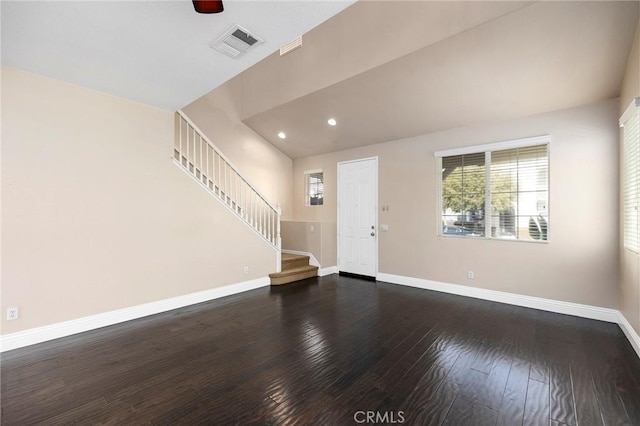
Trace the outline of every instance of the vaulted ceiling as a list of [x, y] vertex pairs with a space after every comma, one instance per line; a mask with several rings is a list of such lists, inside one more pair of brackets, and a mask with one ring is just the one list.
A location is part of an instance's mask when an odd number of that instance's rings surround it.
[[[357, 3], [304, 36], [302, 48], [284, 57], [272, 55], [240, 75], [243, 87], [242, 114], [244, 123], [292, 158], [324, 153], [482, 123], [494, 122], [582, 105], [618, 96], [638, 21], [638, 2], [379, 2]], [[334, 127], [327, 125], [327, 118], [334, 118], [338, 124]], [[276, 135], [281, 131], [287, 133], [284, 141]]]
[[[169, 110], [178, 110], [203, 95], [215, 96], [216, 88], [229, 82], [240, 88], [237, 111], [244, 123], [289, 156], [295, 158], [414, 136], [452, 128], [511, 119], [617, 97], [637, 26], [639, 9], [637, 1], [500, 2], [496, 1], [316, 1], [225, 1], [226, 12], [218, 15], [197, 15], [189, 1], [100, 1], [2, 1], [2, 64], [11, 66]], [[243, 58], [235, 61], [211, 49], [209, 44], [236, 22], [266, 40]], [[303, 33], [303, 47], [281, 57], [276, 49]], [[336, 118], [337, 126], [327, 126], [327, 118]], [[281, 131], [288, 135], [284, 140], [276, 136]]]

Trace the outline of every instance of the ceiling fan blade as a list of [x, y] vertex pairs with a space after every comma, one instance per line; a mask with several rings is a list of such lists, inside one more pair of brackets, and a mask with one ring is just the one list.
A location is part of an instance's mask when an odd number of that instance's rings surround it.
[[195, 10], [199, 13], [210, 14], [219, 13], [223, 11], [224, 9], [222, 0], [192, 0]]

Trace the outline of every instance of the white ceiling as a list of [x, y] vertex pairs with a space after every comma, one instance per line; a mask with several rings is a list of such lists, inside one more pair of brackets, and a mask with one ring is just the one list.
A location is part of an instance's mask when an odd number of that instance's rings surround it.
[[[14, 67], [168, 110], [177, 110], [216, 87], [275, 51], [290, 40], [306, 32], [350, 5], [353, 1], [318, 0], [308, 1], [248, 1], [226, 0], [223, 14], [202, 15], [195, 13], [191, 1], [145, 1], [2, 1], [2, 65]], [[239, 60], [232, 59], [207, 47], [235, 22], [266, 40]]]

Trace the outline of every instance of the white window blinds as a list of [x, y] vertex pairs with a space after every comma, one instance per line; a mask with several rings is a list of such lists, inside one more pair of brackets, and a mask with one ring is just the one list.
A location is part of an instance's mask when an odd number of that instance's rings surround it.
[[476, 153], [442, 157], [442, 223], [452, 225], [443, 228], [443, 233], [450, 234], [472, 236], [485, 236], [484, 214], [485, 206], [485, 153]]
[[548, 212], [547, 208], [549, 195], [548, 174], [548, 145], [539, 145], [491, 152], [491, 221], [492, 237], [508, 239], [531, 240], [548, 240]]
[[639, 191], [640, 180], [640, 98], [637, 98], [623, 116], [620, 123], [623, 128], [623, 227], [624, 248], [637, 253], [640, 251], [638, 233], [638, 213], [640, 190]]
[[446, 236], [480, 237], [511, 240], [547, 241], [549, 237], [549, 135], [524, 139], [437, 152], [433, 154], [441, 159], [440, 203], [442, 228], [441, 235]]

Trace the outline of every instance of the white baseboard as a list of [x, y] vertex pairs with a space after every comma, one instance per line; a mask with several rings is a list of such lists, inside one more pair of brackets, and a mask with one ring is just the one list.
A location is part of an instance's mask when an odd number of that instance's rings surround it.
[[43, 342], [128, 321], [219, 298], [271, 285], [268, 276], [252, 280], [180, 296], [140, 305], [58, 323], [0, 336], [0, 352], [7, 351]]
[[525, 307], [609, 322], [618, 323], [619, 311], [611, 309], [541, 298], [460, 285], [446, 283], [410, 277], [401, 276], [383, 273], [379, 273], [377, 279], [381, 281], [459, 295]]
[[[7, 351], [115, 324], [164, 312], [199, 303], [267, 286], [271, 283], [267, 277], [262, 278], [167, 299], [54, 324], [0, 336], [0, 352]], [[616, 323], [620, 326], [633, 348], [640, 358], [640, 337], [621, 312], [616, 310], [515, 294], [427, 280], [384, 273], [379, 273], [376, 279], [380, 281], [504, 303], [581, 317]], [[319, 269], [319, 277], [337, 273], [337, 265]]]
[[618, 310], [574, 303], [541, 298], [479, 288], [396, 275], [384, 273], [379, 273], [376, 280], [380, 281], [459, 295], [541, 310], [608, 322], [617, 323], [627, 337], [635, 351], [640, 358], [640, 338], [623, 314]]
[[634, 329], [623, 314], [619, 311], [619, 319], [618, 323], [620, 327], [628, 339], [631, 345], [634, 349], [640, 358], [640, 337], [638, 333]]
[[320, 268], [318, 272], [318, 276], [322, 277], [328, 275], [335, 274], [339, 271], [338, 270], [337, 266], [329, 266], [331, 267]]

